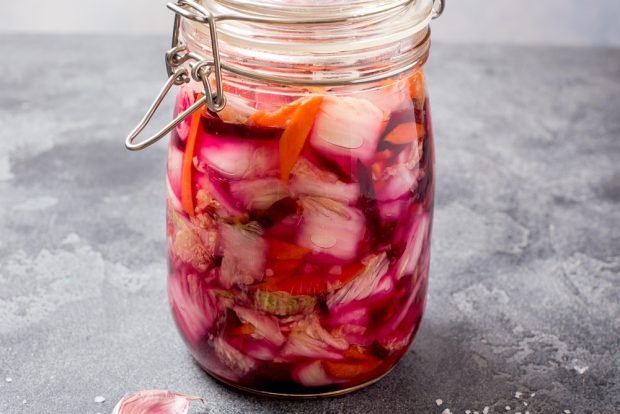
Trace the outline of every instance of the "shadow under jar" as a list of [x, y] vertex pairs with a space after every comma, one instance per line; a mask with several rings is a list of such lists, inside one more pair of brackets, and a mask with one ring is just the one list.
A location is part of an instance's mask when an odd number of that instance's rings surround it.
[[[345, 393], [373, 383], [390, 371], [407, 350], [419, 326], [424, 308], [429, 268], [434, 185], [434, 147], [429, 105], [422, 68], [429, 52], [429, 22], [436, 13], [431, 0], [399, 1], [223, 1], [177, 2], [177, 8], [204, 16], [237, 16], [217, 21], [217, 39], [211, 39], [210, 23], [186, 17], [178, 19], [180, 49], [193, 58], [168, 60], [188, 69], [177, 81], [181, 84], [174, 116], [195, 110], [173, 129], [167, 164], [167, 227], [169, 266], [168, 298], [176, 323], [194, 358], [209, 374], [230, 385], [256, 393], [294, 397], [323, 396]], [[194, 56], [211, 56], [219, 54], [223, 68], [220, 80], [213, 65], [201, 65]], [[208, 105], [202, 105], [207, 94], [213, 97]]]

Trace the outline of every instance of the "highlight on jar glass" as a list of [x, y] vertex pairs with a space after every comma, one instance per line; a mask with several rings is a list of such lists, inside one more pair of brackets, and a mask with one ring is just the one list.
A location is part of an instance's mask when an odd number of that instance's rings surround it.
[[[442, 11], [431, 0], [298, 2], [285, 8], [282, 0], [261, 2], [181, 0], [168, 6], [177, 14], [172, 48], [167, 57], [170, 80], [143, 121], [127, 140], [128, 149], [142, 149], [171, 131], [167, 163], [167, 230], [169, 271], [168, 290], [170, 305], [178, 328], [194, 358], [207, 373], [228, 384], [251, 392], [285, 396], [326, 396], [350, 392], [379, 380], [403, 357], [419, 327], [424, 309], [429, 269], [434, 186], [434, 149], [430, 110], [423, 69], [429, 50], [429, 21]], [[173, 123], [138, 145], [134, 141], [173, 84], [179, 84]]]

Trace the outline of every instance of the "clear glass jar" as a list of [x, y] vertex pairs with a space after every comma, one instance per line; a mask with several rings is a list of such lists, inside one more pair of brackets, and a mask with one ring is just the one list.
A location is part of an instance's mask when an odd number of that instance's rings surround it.
[[[270, 395], [303, 396], [340, 394], [368, 385], [386, 375], [406, 352], [420, 324], [424, 308], [429, 268], [434, 185], [434, 149], [430, 110], [422, 68], [429, 51], [429, 22], [434, 12], [431, 0], [399, 1], [335, 1], [327, 2], [270, 0], [264, 2], [225, 0], [203, 2], [204, 8], [215, 15], [250, 16], [254, 21], [226, 19], [218, 20], [219, 51], [223, 64], [222, 86], [227, 105], [211, 110], [204, 106], [174, 128], [169, 148], [167, 172], [167, 227], [169, 262], [169, 300], [178, 328], [196, 360], [212, 376], [238, 388]], [[180, 23], [180, 39], [188, 51], [206, 57], [214, 52], [208, 24], [185, 18]], [[174, 115], [180, 114], [218, 86], [212, 76], [205, 82], [191, 80], [180, 88]], [[331, 16], [311, 22], [307, 16]]]

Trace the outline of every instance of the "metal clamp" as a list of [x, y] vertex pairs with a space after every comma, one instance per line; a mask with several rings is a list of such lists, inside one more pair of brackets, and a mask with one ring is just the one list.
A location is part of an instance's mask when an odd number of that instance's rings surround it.
[[446, 0], [434, 0], [434, 2], [432, 10], [432, 18], [435, 19], [439, 17], [443, 14], [445, 7]]
[[[133, 151], [144, 149], [164, 137], [185, 119], [205, 105], [211, 112], [219, 112], [224, 109], [226, 102], [223, 90], [222, 70], [225, 69], [230, 72], [245, 77], [258, 79], [269, 82], [298, 85], [304, 85], [309, 82], [277, 76], [255, 75], [248, 71], [231, 65], [223, 65], [221, 61], [216, 23], [225, 20], [236, 20], [257, 23], [290, 24], [310, 24], [344, 22], [348, 18], [330, 17], [306, 20], [279, 19], [248, 16], [215, 15], [194, 0], [177, 0], [176, 3], [168, 3], [167, 7], [175, 13], [171, 49], [165, 53], [165, 63], [169, 78], [140, 122], [126, 138], [126, 148]], [[160, 131], [138, 143], [134, 142], [150, 121], [173, 86], [188, 83], [192, 79], [203, 84], [204, 94], [188, 108], [163, 127]], [[180, 26], [183, 18], [208, 25], [211, 42], [212, 59], [208, 59], [188, 49], [180, 39]], [[321, 81], [321, 85], [328, 86], [342, 85], [376, 81], [398, 74], [415, 66], [418, 62], [414, 61], [396, 70], [389, 71], [378, 76], [373, 76], [363, 80], [357, 78]], [[442, 14], [445, 7], [445, 0], [434, 0], [431, 18], [437, 18]], [[402, 0], [397, 7], [406, 7], [417, 0]], [[380, 12], [372, 12], [356, 18], [370, 16]]]

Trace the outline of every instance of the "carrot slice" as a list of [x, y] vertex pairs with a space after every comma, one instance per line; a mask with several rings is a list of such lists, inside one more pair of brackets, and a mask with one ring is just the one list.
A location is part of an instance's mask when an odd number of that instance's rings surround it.
[[189, 216], [194, 216], [194, 206], [192, 182], [192, 175], [193, 161], [197, 137], [200, 124], [200, 119], [203, 111], [197, 110], [192, 114], [190, 131], [187, 139], [186, 146], [183, 158], [182, 171], [181, 198], [182, 206]]
[[269, 268], [277, 275], [286, 274], [290, 274], [297, 270], [302, 264], [303, 260], [292, 259], [290, 260], [272, 260], [267, 262], [267, 268]]
[[268, 249], [267, 256], [269, 259], [282, 260], [301, 260], [311, 252], [311, 250], [307, 248], [300, 246], [288, 243], [280, 240], [274, 239], [269, 239], [268, 242]]
[[327, 360], [322, 362], [326, 372], [332, 377], [340, 379], [350, 379], [367, 374], [376, 369], [381, 365], [381, 360], [371, 356], [367, 356], [363, 359], [356, 358], [354, 361], [333, 361]]
[[304, 295], [313, 296], [322, 294], [335, 289], [339, 288], [359, 275], [365, 267], [360, 263], [345, 266], [340, 273], [336, 275], [321, 273], [311, 273], [291, 275], [281, 274], [268, 278], [261, 284], [260, 289], [269, 292], [279, 291], [288, 293], [292, 295]]
[[304, 100], [295, 111], [280, 140], [280, 166], [281, 178], [283, 182], [287, 183], [291, 171], [299, 157], [314, 123], [317, 114], [320, 108], [323, 99], [321, 95]]
[[407, 144], [418, 140], [422, 138], [426, 133], [424, 125], [413, 122], [406, 122], [408, 123], [399, 124], [392, 130], [388, 133], [384, 140], [390, 143], [399, 145], [400, 144]]
[[260, 111], [255, 113], [249, 118], [249, 122], [255, 125], [267, 127], [286, 128], [288, 123], [299, 104], [292, 104], [284, 106], [273, 112]]
[[243, 324], [233, 329], [232, 334], [237, 336], [240, 335], [249, 335], [254, 334], [256, 330], [254, 326], [250, 324]]
[[417, 71], [416, 73], [409, 78], [409, 84], [410, 96], [415, 102], [418, 108], [422, 108], [424, 105], [426, 97], [425, 88], [425, 82], [423, 73], [421, 71]]

